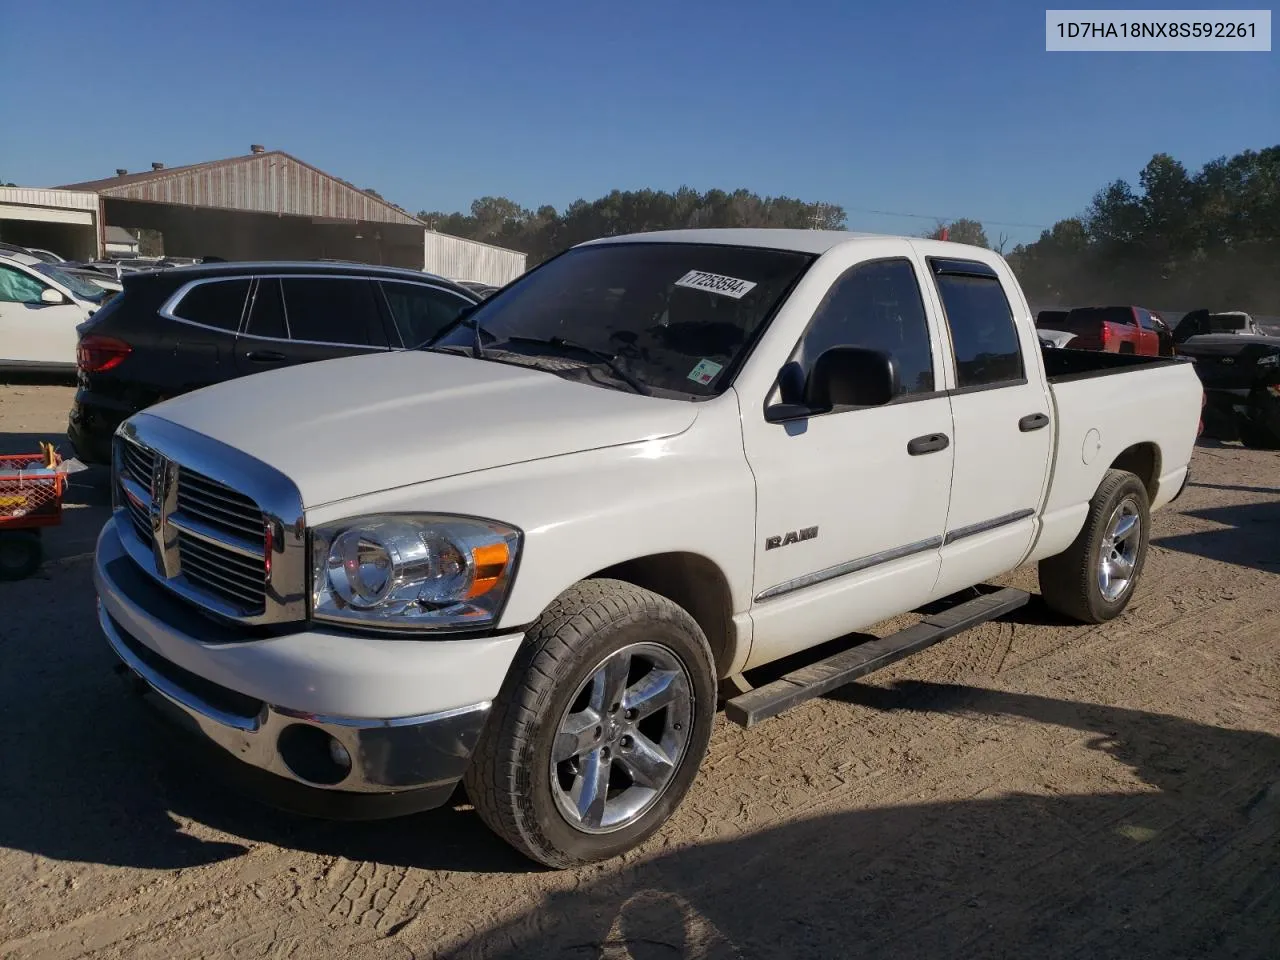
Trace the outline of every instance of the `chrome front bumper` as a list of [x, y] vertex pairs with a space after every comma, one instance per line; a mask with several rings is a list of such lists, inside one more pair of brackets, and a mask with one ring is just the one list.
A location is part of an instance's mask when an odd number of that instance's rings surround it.
[[441, 792], [446, 799], [464, 772], [489, 709], [488, 702], [423, 716], [376, 720], [309, 715], [248, 698], [193, 677], [184, 684], [184, 670], [157, 662], [161, 659], [128, 636], [100, 604], [98, 621], [112, 649], [131, 673], [159, 698], [163, 712], [185, 729], [238, 760], [273, 775], [312, 788], [353, 793], [379, 794], [413, 791]]
[[111, 648], [171, 722], [243, 764], [313, 791], [366, 795], [415, 794], [421, 800], [410, 809], [421, 810], [444, 803], [461, 778], [489, 711], [488, 702], [418, 717], [402, 717], [380, 720], [314, 716], [252, 699], [194, 678], [190, 681], [177, 666], [156, 662], [160, 658], [129, 637], [99, 604], [99, 622]]

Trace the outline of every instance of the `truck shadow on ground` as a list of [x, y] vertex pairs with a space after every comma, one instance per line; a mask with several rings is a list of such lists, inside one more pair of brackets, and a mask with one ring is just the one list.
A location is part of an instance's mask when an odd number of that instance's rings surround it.
[[[1219, 525], [1213, 529], [1184, 534], [1153, 537], [1152, 545], [1239, 566], [1270, 572], [1280, 572], [1280, 499], [1181, 511], [1184, 516], [1204, 520]], [[1258, 492], [1275, 493], [1264, 488]]]
[[1145, 785], [1107, 794], [1042, 793], [852, 811], [791, 823], [744, 837], [692, 846], [607, 874], [590, 873], [569, 892], [551, 894], [526, 914], [475, 938], [449, 956], [491, 958], [586, 957], [610, 958], [879, 957], [1272, 957], [1280, 935], [1280, 781], [1280, 739], [1261, 733], [1218, 728], [1160, 714], [967, 687], [908, 682], [889, 689], [857, 688], [866, 707], [966, 715], [987, 726], [992, 717], [1014, 717], [1079, 731], [1086, 748], [1104, 752], [1138, 775]]

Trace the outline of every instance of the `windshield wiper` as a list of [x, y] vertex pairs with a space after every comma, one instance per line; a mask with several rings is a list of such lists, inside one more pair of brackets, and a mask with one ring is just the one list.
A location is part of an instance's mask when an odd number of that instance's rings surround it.
[[487, 333], [480, 324], [472, 318], [473, 308], [465, 310], [432, 337], [412, 348], [416, 350], [423, 349], [432, 349], [439, 340], [458, 326], [469, 324], [473, 330], [472, 357], [479, 359], [484, 359], [484, 351], [481, 339], [481, 333]]
[[506, 342], [542, 346], [550, 346], [554, 348], [573, 350], [590, 355], [606, 365], [616, 377], [623, 381], [637, 393], [646, 396], [652, 396], [652, 391], [645, 385], [624, 369], [617, 361], [617, 356], [606, 351], [597, 349], [573, 340], [558, 336], [543, 338], [512, 336]]

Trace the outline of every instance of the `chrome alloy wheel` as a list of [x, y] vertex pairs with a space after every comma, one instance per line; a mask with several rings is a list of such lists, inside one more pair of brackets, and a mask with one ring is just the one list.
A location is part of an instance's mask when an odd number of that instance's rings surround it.
[[693, 720], [693, 687], [687, 668], [671, 650], [658, 644], [643, 642], [625, 646], [599, 663], [575, 693], [558, 725], [551, 756], [551, 786], [559, 811], [574, 828], [593, 834], [613, 832], [634, 823], [658, 800], [673, 779], [685, 752]]
[[1141, 517], [1137, 503], [1131, 498], [1126, 498], [1116, 507], [1107, 524], [1100, 551], [1097, 575], [1099, 589], [1106, 602], [1114, 602], [1127, 590], [1133, 579], [1142, 533]]

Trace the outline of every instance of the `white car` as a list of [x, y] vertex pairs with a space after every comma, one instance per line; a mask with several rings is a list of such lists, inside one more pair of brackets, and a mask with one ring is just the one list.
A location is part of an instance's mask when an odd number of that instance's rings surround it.
[[[114, 515], [101, 532], [94, 564], [100, 623], [109, 644], [145, 692], [262, 795], [281, 805], [344, 818], [423, 809], [446, 802], [461, 779], [481, 819], [526, 856], [556, 868], [609, 858], [658, 831], [680, 802], [704, 759], [719, 698], [730, 721], [748, 726], [1029, 601], [1027, 592], [978, 586], [1025, 563], [1037, 563], [1048, 606], [1081, 622], [1102, 623], [1123, 613], [1141, 577], [1155, 511], [1185, 489], [1203, 395], [1193, 367], [1181, 359], [1041, 349], [1026, 300], [1005, 260], [990, 250], [947, 242], [805, 230], [687, 230], [614, 237], [581, 245], [535, 268], [420, 349], [307, 364], [224, 383], [162, 402], [125, 420], [114, 439]], [[900, 634], [817, 654], [823, 643], [943, 599]], [[793, 654], [801, 662], [780, 678], [755, 672]]]
[[28, 255], [9, 253], [0, 256], [0, 370], [64, 372], [76, 369], [77, 327], [88, 319], [109, 297], [110, 291], [99, 285], [60, 270], [57, 266]]

